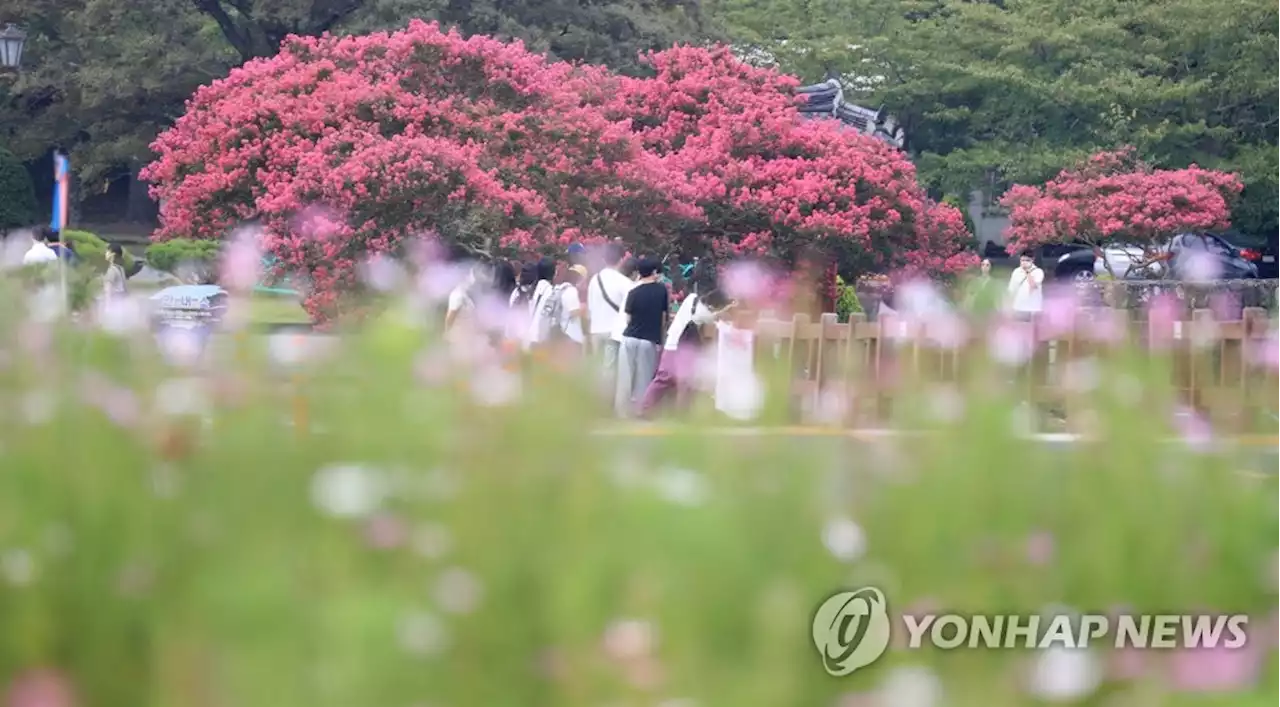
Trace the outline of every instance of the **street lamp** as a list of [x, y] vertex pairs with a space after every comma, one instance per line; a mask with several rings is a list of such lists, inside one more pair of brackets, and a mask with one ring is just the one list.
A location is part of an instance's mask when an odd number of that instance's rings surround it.
[[19, 27], [11, 23], [5, 25], [0, 31], [0, 68], [16, 71], [20, 68], [22, 53], [27, 34]]

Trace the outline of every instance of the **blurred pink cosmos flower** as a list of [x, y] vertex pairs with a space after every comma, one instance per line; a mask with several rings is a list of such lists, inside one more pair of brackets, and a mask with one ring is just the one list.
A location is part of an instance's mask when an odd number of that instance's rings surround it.
[[247, 227], [236, 230], [223, 249], [219, 278], [220, 283], [227, 291], [244, 293], [252, 290], [257, 284], [261, 275], [262, 257], [260, 242], [262, 231], [257, 227]]
[[20, 325], [17, 338], [20, 345], [25, 353], [34, 358], [43, 358], [47, 354], [52, 343], [52, 332], [47, 325], [27, 320]]
[[291, 231], [309, 239], [322, 240], [330, 238], [343, 230], [345, 226], [340, 215], [335, 211], [326, 207], [314, 205], [305, 208], [294, 217]]
[[1054, 287], [1049, 289], [1044, 298], [1042, 311], [1037, 324], [1037, 335], [1042, 342], [1064, 338], [1074, 330], [1076, 319], [1080, 308], [1079, 291], [1073, 287]]
[[721, 285], [727, 295], [730, 299], [753, 303], [758, 303], [764, 301], [770, 293], [772, 278], [771, 273], [757, 261], [743, 260], [731, 263], [725, 269], [721, 277]]
[[651, 622], [635, 619], [613, 621], [605, 630], [602, 641], [605, 655], [616, 661], [625, 662], [646, 658], [652, 655], [657, 645], [657, 632]]
[[1090, 339], [1098, 343], [1109, 344], [1115, 344], [1124, 340], [1126, 333], [1126, 323], [1124, 319], [1125, 313], [1105, 308], [1096, 311], [1086, 322], [1086, 332]]
[[141, 405], [133, 390], [115, 385], [101, 376], [92, 375], [86, 377], [81, 386], [83, 397], [87, 403], [98, 408], [113, 422], [122, 427], [133, 427], [137, 422], [141, 413]]
[[1271, 327], [1264, 339], [1251, 341], [1248, 346], [1247, 353], [1252, 364], [1274, 371], [1280, 369], [1280, 338], [1275, 327]]
[[1025, 323], [1003, 320], [994, 324], [988, 338], [988, 348], [994, 360], [1006, 366], [1019, 366], [1030, 360], [1035, 349], [1034, 333], [1031, 326]]
[[364, 532], [365, 540], [372, 548], [385, 550], [398, 547], [406, 541], [409, 532], [405, 523], [398, 517], [389, 513], [377, 513], [365, 523]]
[[429, 265], [422, 270], [417, 280], [417, 292], [429, 302], [435, 303], [446, 300], [451, 292], [458, 286], [466, 282], [470, 273], [471, 266], [467, 264], [449, 263], [435, 263]]
[[1210, 308], [1216, 320], [1220, 322], [1237, 321], [1243, 319], [1243, 311], [1241, 298], [1236, 293], [1228, 291], [1220, 291], [1213, 294], [1210, 299]]
[[1041, 567], [1046, 566], [1052, 562], [1056, 553], [1056, 542], [1054, 536], [1046, 531], [1039, 531], [1032, 534], [1027, 538], [1025, 546], [1025, 555], [1027, 560], [1031, 565]]
[[1237, 692], [1252, 689], [1258, 681], [1264, 653], [1262, 637], [1258, 631], [1248, 631], [1252, 634], [1244, 645], [1230, 649], [1221, 643], [1215, 646], [1175, 650], [1169, 657], [1169, 683], [1176, 690], [1184, 692], [1208, 693]]
[[393, 291], [399, 288], [406, 278], [405, 270], [399, 263], [384, 253], [378, 253], [369, 258], [361, 267], [360, 274], [364, 282], [374, 290], [385, 293]]
[[925, 328], [926, 336], [932, 345], [945, 350], [957, 350], [967, 342], [969, 335], [968, 327], [963, 318], [950, 313], [930, 318], [926, 323]]
[[96, 320], [101, 329], [116, 336], [125, 336], [133, 334], [146, 328], [148, 321], [146, 303], [140, 298], [136, 296], [125, 296], [104, 298], [98, 302]]
[[1147, 314], [1150, 346], [1157, 349], [1167, 349], [1173, 340], [1184, 336], [1180, 320], [1182, 311], [1182, 302], [1170, 293], [1159, 293], [1150, 299], [1147, 305]]
[[449, 380], [451, 369], [451, 359], [448, 351], [436, 348], [431, 348], [420, 353], [414, 362], [414, 371], [417, 378], [425, 384], [431, 386], [442, 386]]
[[1130, 647], [1123, 647], [1113, 650], [1109, 656], [1107, 672], [1110, 679], [1120, 681], [1130, 681], [1140, 679], [1147, 671], [1148, 665], [1147, 656], [1143, 650]]
[[850, 411], [852, 392], [844, 386], [830, 385], [813, 395], [805, 396], [803, 402], [803, 415], [808, 422], [824, 425], [840, 425], [845, 421]]
[[20, 674], [10, 683], [5, 695], [5, 707], [75, 707], [77, 700], [70, 682], [61, 672], [49, 669], [36, 669]]
[[200, 359], [203, 352], [203, 340], [196, 330], [180, 327], [166, 327], [156, 335], [160, 353], [170, 365], [186, 368], [194, 366]]
[[1206, 251], [1187, 250], [1183, 256], [1182, 279], [1189, 282], [1211, 282], [1221, 277], [1221, 266], [1217, 258]]
[[1213, 435], [1211, 426], [1199, 413], [1192, 409], [1181, 405], [1173, 414], [1173, 423], [1176, 431], [1184, 443], [1194, 451], [1205, 452], [1211, 449], [1213, 442]]

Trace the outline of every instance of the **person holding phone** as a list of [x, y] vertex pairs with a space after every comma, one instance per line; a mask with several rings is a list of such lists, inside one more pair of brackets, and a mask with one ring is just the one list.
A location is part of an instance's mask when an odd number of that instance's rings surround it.
[[1033, 253], [1028, 250], [1021, 254], [1019, 267], [1014, 270], [1010, 277], [1007, 292], [1009, 307], [1017, 318], [1030, 320], [1042, 310], [1044, 274], [1043, 270], [1035, 265]]

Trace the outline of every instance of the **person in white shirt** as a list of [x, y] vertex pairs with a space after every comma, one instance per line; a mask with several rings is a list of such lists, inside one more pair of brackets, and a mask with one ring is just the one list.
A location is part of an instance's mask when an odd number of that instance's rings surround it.
[[[549, 310], [558, 310], [561, 294], [553, 283], [556, 278], [557, 263], [552, 259], [545, 257], [531, 265], [537, 279], [532, 291], [528, 306], [528, 322], [521, 340], [523, 349], [527, 351], [534, 345], [547, 342], [554, 332], [552, 319], [559, 319], [556, 313], [547, 314]], [[553, 303], [551, 298], [557, 298]]]
[[564, 277], [547, 292], [534, 312], [526, 349], [550, 345], [579, 354], [586, 344], [581, 321], [584, 312], [578, 288], [588, 274], [584, 265], [574, 265], [565, 271]]
[[625, 252], [620, 244], [610, 243], [604, 247], [605, 267], [589, 279], [587, 290], [587, 310], [592, 347], [599, 357], [604, 370], [607, 374], [616, 372], [619, 346], [626, 318], [620, 314], [627, 295], [634, 283], [623, 271]]
[[713, 289], [705, 294], [694, 292], [683, 299], [667, 330], [658, 369], [645, 391], [637, 409], [641, 418], [648, 417], [670, 392], [675, 391], [677, 409], [684, 409], [697, 372], [698, 358], [703, 348], [702, 328], [717, 321], [721, 314], [729, 310], [734, 303], [726, 303], [720, 291]]
[[1007, 290], [1008, 303], [1015, 316], [1025, 319], [1029, 319], [1042, 310], [1044, 271], [1036, 266], [1031, 251], [1025, 251], [1020, 258], [1020, 265], [1011, 275]]
[[445, 320], [445, 332], [452, 332], [460, 321], [466, 321], [473, 315], [476, 307], [475, 298], [481, 290], [490, 284], [492, 269], [480, 264], [475, 264], [468, 273], [466, 279], [452, 290], [449, 295]]
[[47, 244], [47, 236], [44, 229], [32, 231], [31, 236], [32, 244], [23, 257], [23, 265], [30, 265], [57, 262], [58, 254]]
[[516, 286], [509, 296], [509, 315], [504, 334], [505, 338], [517, 348], [523, 349], [528, 336], [536, 298], [550, 286], [549, 282], [544, 283], [540, 261], [523, 262], [519, 269]]

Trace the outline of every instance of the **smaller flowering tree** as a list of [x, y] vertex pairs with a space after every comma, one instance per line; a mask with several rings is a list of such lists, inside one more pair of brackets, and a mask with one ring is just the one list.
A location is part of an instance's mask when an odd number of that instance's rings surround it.
[[1142, 248], [1146, 262], [1158, 259], [1167, 240], [1178, 233], [1220, 230], [1228, 227], [1231, 203], [1243, 187], [1236, 175], [1197, 167], [1174, 170], [1156, 169], [1138, 159], [1132, 147], [1117, 151], [1095, 154], [1079, 166], [1064, 171], [1042, 187], [1015, 185], [1001, 201], [1010, 211], [1009, 243], [1017, 249], [1028, 249], [1049, 243], [1084, 242], [1097, 248], [1110, 243], [1121, 243]]

